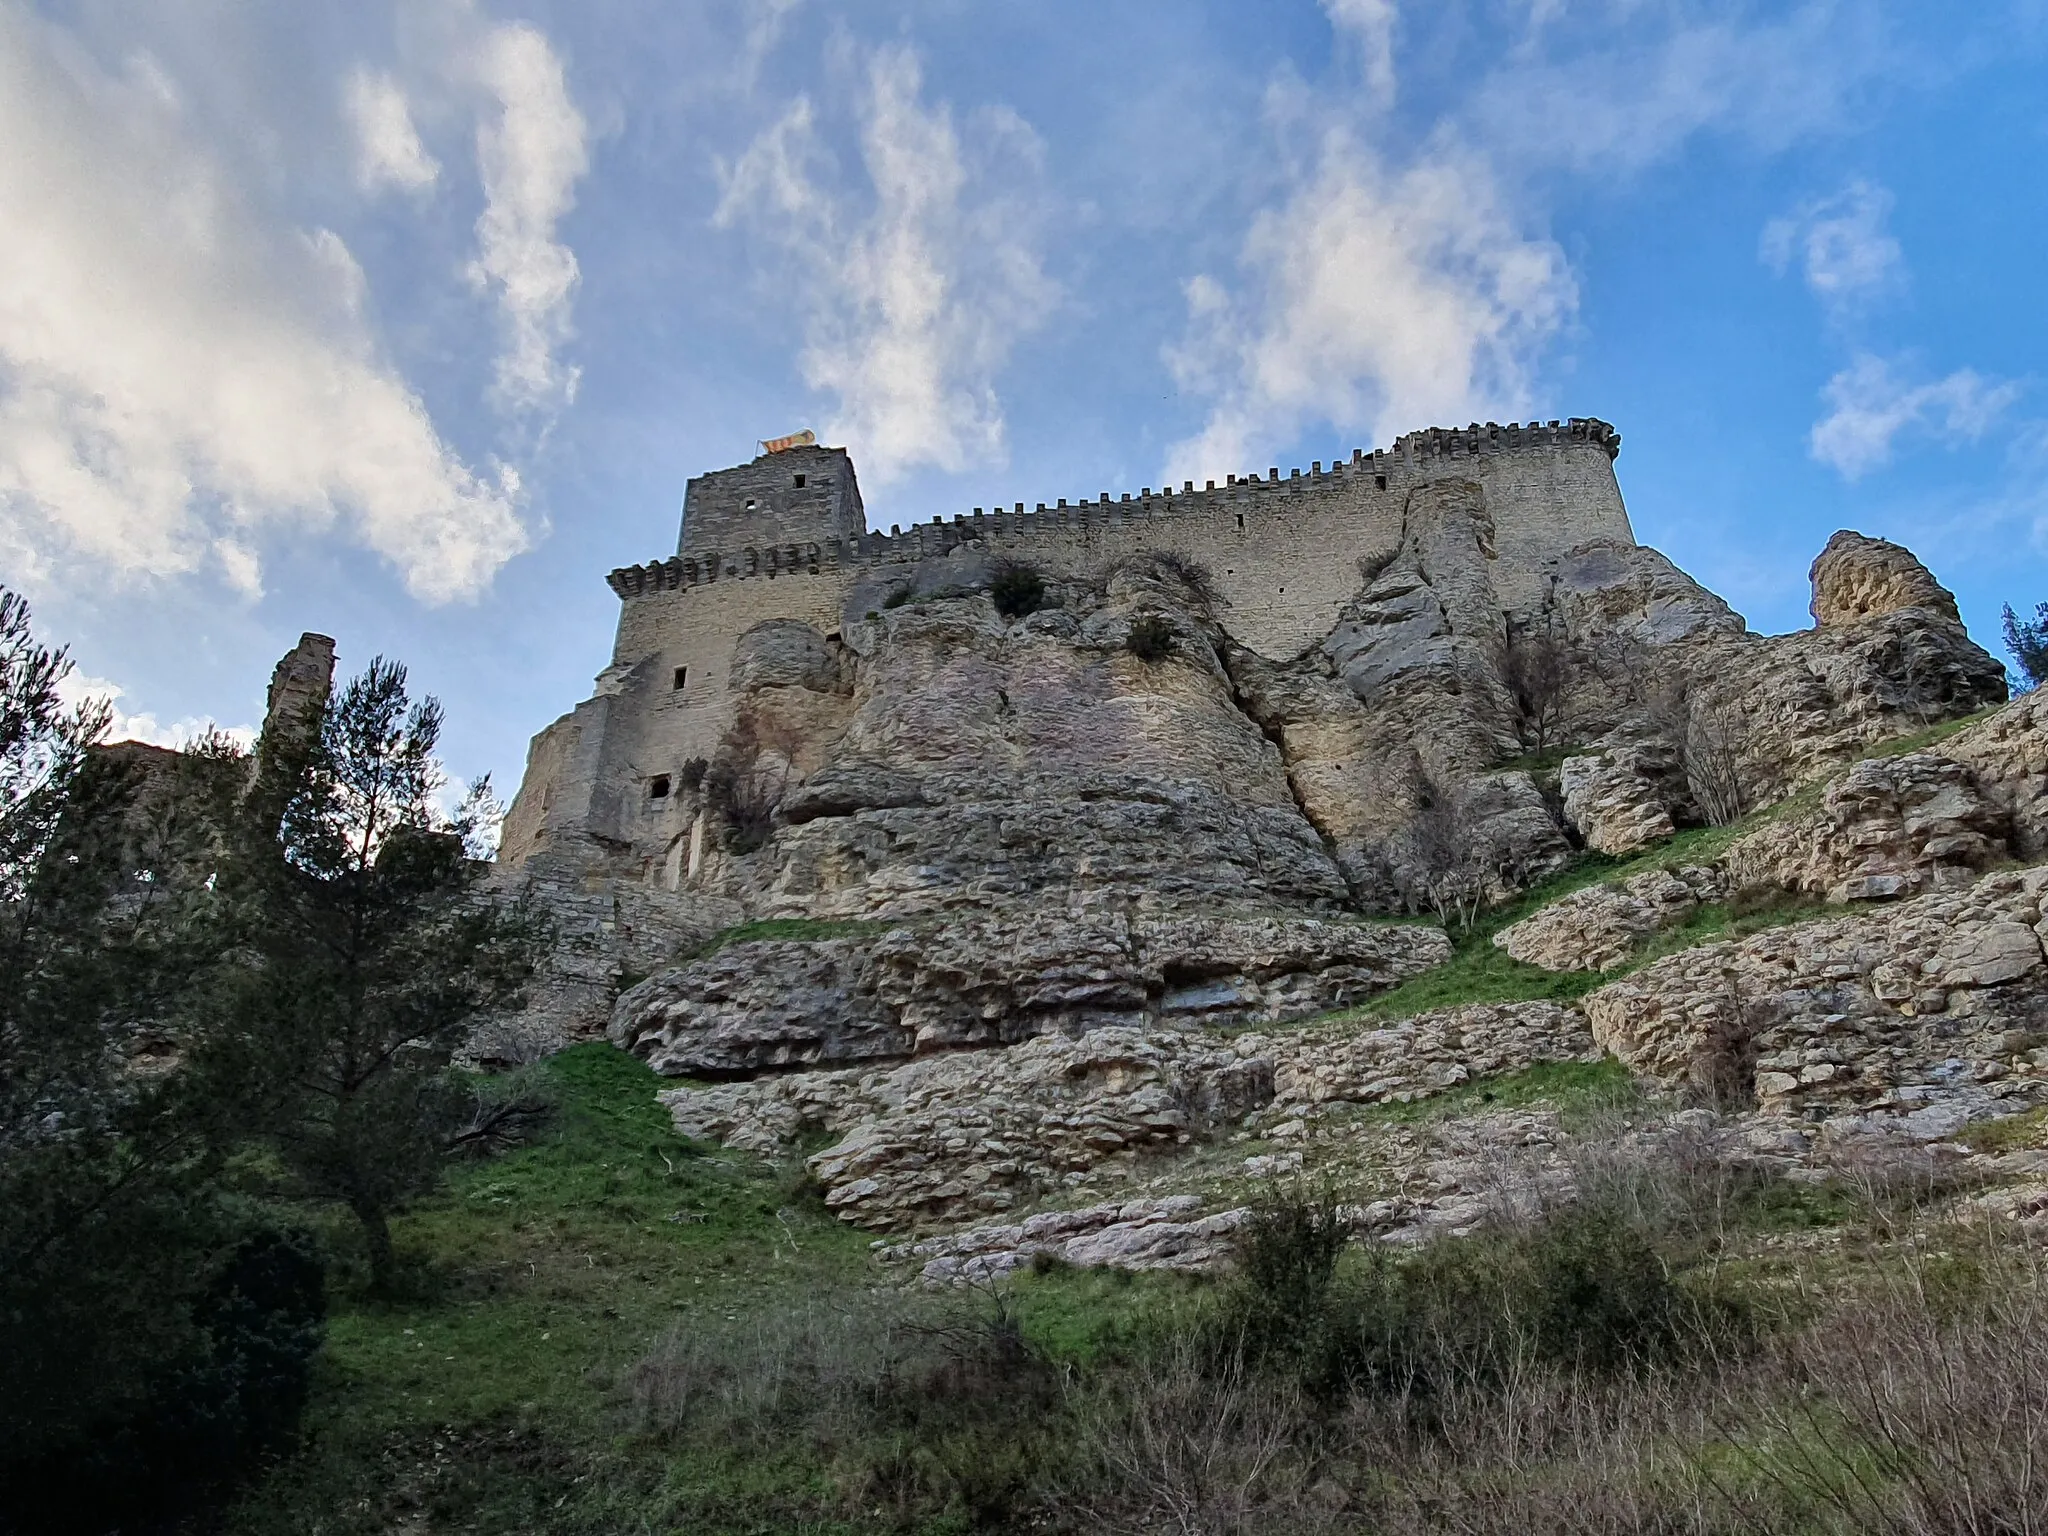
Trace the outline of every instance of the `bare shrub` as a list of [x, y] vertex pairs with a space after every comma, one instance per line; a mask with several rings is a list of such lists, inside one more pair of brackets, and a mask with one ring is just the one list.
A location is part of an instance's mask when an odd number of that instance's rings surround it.
[[1524, 748], [1540, 752], [1554, 744], [1564, 726], [1581, 661], [1558, 626], [1546, 616], [1543, 622], [1530, 628], [1508, 623], [1500, 640], [1491, 647], [1490, 660], [1515, 710], [1515, 730]]
[[1299, 1390], [1251, 1372], [1238, 1360], [1215, 1370], [1184, 1346], [1142, 1374], [1120, 1378], [1071, 1398], [1088, 1481], [1069, 1495], [1087, 1503], [1091, 1528], [1135, 1533], [1178, 1532], [1191, 1536], [1264, 1530], [1304, 1531], [1316, 1526], [1304, 1506], [1310, 1463], [1311, 1424]]
[[1848, 1529], [1897, 1532], [1905, 1536], [2015, 1536], [2048, 1530], [2048, 1278], [2040, 1253], [2020, 1244], [1964, 1232], [1950, 1255], [1923, 1253], [1886, 1273], [1876, 1293], [1842, 1307], [1792, 1340], [1782, 1352], [1776, 1390], [1722, 1406], [1722, 1434], [1765, 1480], [1803, 1504], [1836, 1515]]
[[730, 852], [743, 855], [763, 847], [773, 834], [775, 815], [787, 791], [801, 740], [786, 724], [746, 711], [724, 735], [702, 781], [706, 806], [720, 819], [722, 844]]
[[1746, 757], [1747, 729], [1736, 706], [1698, 686], [1681, 674], [1664, 679], [1648, 701], [1646, 712], [1654, 730], [1677, 755], [1689, 792], [1708, 824], [1724, 827], [1752, 810], [1757, 798], [1754, 776]]
[[1414, 808], [1405, 836], [1407, 858], [1402, 873], [1404, 899], [1433, 911], [1444, 925], [1469, 929], [1484, 906], [1495, 879], [1489, 849], [1463, 795], [1417, 767], [1411, 792]]

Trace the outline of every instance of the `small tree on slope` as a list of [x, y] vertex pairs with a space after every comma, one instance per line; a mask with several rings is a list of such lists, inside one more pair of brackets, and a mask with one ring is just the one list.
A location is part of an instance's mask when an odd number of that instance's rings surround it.
[[2009, 605], [2003, 608], [2003, 628], [2006, 647], [2016, 662], [2028, 691], [2048, 683], [2048, 602], [2037, 606], [2033, 621], [2021, 621]]
[[239, 940], [239, 960], [227, 971], [224, 1004], [240, 1023], [235, 1033], [255, 1072], [270, 1072], [278, 1086], [273, 1138], [284, 1161], [311, 1194], [344, 1202], [362, 1225], [375, 1287], [389, 1288], [394, 1264], [389, 1218], [438, 1181], [447, 1140], [469, 1103], [446, 1069], [477, 1014], [513, 1003], [532, 969], [538, 933], [528, 913], [485, 900], [475, 887], [483, 866], [477, 841], [490, 806], [488, 781], [480, 781], [451, 818], [435, 808], [444, 780], [434, 757], [443, 716], [435, 699], [411, 703], [404, 667], [378, 659], [330, 700], [268, 727], [258, 748], [256, 781], [243, 802], [225, 886]]

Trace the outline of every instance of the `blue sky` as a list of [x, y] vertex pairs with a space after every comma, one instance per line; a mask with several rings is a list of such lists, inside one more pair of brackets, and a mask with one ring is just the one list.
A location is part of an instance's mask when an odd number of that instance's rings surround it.
[[0, 0], [0, 571], [142, 736], [256, 721], [270, 664], [306, 628], [335, 635], [346, 668], [392, 654], [449, 707], [448, 766], [515, 788], [528, 736], [589, 693], [617, 613], [604, 572], [671, 552], [686, 477], [750, 457], [756, 439], [808, 426], [854, 450], [873, 523], [1334, 458], [1419, 426], [1597, 414], [1625, 434], [1618, 470], [1637, 530], [1769, 631], [1805, 623], [1806, 565], [1838, 526], [1902, 540], [1929, 561], [1994, 649], [1998, 606], [2048, 601], [2048, 0], [1949, 6], [1542, 0], [821, 5], [814, 0], [428, 0], [237, 4], [229, 0]]

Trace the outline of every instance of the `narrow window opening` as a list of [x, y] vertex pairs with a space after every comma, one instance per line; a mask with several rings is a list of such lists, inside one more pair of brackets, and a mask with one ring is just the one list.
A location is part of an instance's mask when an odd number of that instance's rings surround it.
[[794, 476], [794, 486], [797, 488], [804, 488], [806, 484], [806, 475], [799, 473]]
[[1241, 513], [1236, 515], [1236, 526], [1241, 531], [1244, 527], [1244, 518]]
[[756, 498], [746, 498], [744, 505], [745, 509], [752, 510], [756, 507]]
[[651, 800], [664, 800], [669, 797], [671, 790], [671, 780], [669, 775], [655, 775], [650, 782], [649, 792]]
[[673, 670], [673, 689], [679, 692], [685, 688], [687, 679], [687, 666], [679, 666]]
[[1379, 474], [1375, 476], [1375, 489], [1382, 491], [1387, 490], [1387, 477], [1383, 474]]

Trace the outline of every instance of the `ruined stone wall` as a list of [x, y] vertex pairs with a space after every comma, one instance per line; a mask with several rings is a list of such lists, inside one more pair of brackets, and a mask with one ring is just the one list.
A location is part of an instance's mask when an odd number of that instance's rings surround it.
[[[1399, 547], [1412, 492], [1448, 478], [1479, 484], [1494, 528], [1497, 593], [1516, 609], [1535, 606], [1547, 585], [1546, 566], [1572, 547], [1597, 539], [1634, 543], [1612, 466], [1620, 438], [1602, 421], [1574, 422], [1419, 432], [1328, 466], [1156, 490], [1022, 511], [1022, 504], [855, 538], [820, 537], [710, 551], [689, 537], [684, 555], [610, 573], [623, 607], [611, 665], [599, 680], [597, 697], [535, 738], [524, 783], [506, 826], [501, 857], [516, 863], [563, 831], [589, 837], [644, 865], [670, 860], [689, 831], [675, 776], [690, 758], [711, 756], [732, 715], [727, 683], [733, 644], [749, 627], [771, 618], [799, 619], [831, 637], [913, 578], [918, 566], [965, 546], [1032, 563], [1053, 576], [1087, 577], [1123, 556], [1170, 549], [1208, 565], [1226, 604], [1221, 621], [1236, 640], [1270, 659], [1287, 659], [1326, 636], [1361, 585], [1360, 564]], [[772, 455], [782, 476], [796, 455]], [[652, 793], [667, 776], [671, 794]]]

